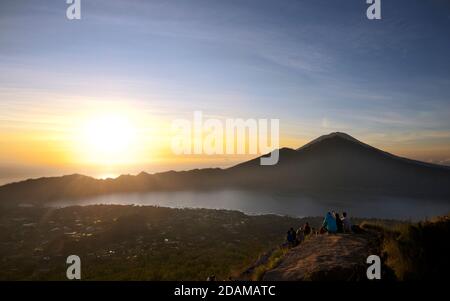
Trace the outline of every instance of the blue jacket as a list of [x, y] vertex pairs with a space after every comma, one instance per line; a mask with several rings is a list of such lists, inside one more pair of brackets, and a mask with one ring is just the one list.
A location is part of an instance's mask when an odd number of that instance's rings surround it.
[[331, 213], [328, 212], [323, 222], [323, 226], [326, 228], [328, 232], [333, 232], [331, 233], [337, 232], [337, 227], [335, 218], [333, 217]]

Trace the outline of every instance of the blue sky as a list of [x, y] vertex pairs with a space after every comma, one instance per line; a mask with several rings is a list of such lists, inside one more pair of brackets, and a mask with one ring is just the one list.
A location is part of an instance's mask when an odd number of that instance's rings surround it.
[[363, 0], [332, 1], [314, 0], [281, 1], [253, 0], [158, 0], [154, 1], [82, 0], [82, 20], [70, 21], [65, 18], [66, 1], [5, 0], [0, 3], [0, 130], [6, 131], [12, 120], [16, 126], [31, 116], [21, 111], [24, 106], [34, 106], [35, 121], [48, 115], [63, 114], [74, 106], [74, 99], [128, 99], [155, 114], [171, 116], [186, 115], [196, 109], [215, 116], [258, 118], [280, 118], [282, 133], [293, 145], [332, 131], [343, 131], [374, 145], [400, 154], [424, 160], [450, 164], [450, 2], [442, 0], [382, 0], [382, 20], [370, 21], [365, 16], [367, 5]]

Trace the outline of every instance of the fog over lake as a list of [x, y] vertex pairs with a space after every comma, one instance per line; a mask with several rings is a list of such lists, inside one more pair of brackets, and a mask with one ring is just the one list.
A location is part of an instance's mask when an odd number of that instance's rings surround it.
[[74, 205], [90, 205], [94, 204], [151, 205], [176, 208], [201, 208], [237, 210], [251, 215], [268, 214], [288, 215], [297, 217], [312, 216], [322, 216], [328, 211], [334, 210], [339, 212], [346, 211], [352, 216], [394, 219], [409, 219], [415, 221], [440, 215], [450, 213], [450, 202], [433, 200], [390, 197], [359, 196], [353, 194], [325, 196], [320, 196], [309, 194], [299, 195], [298, 193], [294, 194], [261, 193], [237, 190], [222, 190], [218, 191], [190, 191], [168, 192], [134, 193], [105, 195], [81, 200], [65, 200], [52, 203], [51, 206], [62, 207]]

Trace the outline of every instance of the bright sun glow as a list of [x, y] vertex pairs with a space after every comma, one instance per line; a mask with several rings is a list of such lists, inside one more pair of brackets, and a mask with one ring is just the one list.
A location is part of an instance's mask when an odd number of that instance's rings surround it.
[[82, 132], [82, 149], [85, 154], [86, 159], [91, 163], [112, 165], [128, 163], [133, 161], [136, 139], [136, 128], [130, 119], [117, 113], [118, 114], [105, 114], [89, 118], [85, 123]]

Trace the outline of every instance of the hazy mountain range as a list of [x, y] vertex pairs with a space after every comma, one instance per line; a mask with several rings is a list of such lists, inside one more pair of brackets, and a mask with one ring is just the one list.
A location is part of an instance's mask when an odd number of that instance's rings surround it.
[[76, 199], [104, 194], [132, 192], [187, 190], [222, 189], [230, 188], [280, 192], [311, 191], [318, 193], [353, 192], [368, 194], [450, 199], [450, 167], [432, 164], [399, 157], [370, 146], [344, 133], [333, 133], [320, 137], [297, 149], [284, 148], [280, 149], [280, 158], [277, 165], [269, 166], [262, 166], [257, 158], [226, 169], [199, 169], [178, 172], [172, 171], [153, 174], [141, 173], [135, 176], [123, 175], [115, 179], [100, 180], [78, 174], [59, 177], [32, 179], [0, 186], [0, 202], [14, 202], [41, 203], [65, 199]]

